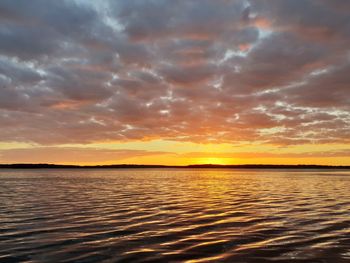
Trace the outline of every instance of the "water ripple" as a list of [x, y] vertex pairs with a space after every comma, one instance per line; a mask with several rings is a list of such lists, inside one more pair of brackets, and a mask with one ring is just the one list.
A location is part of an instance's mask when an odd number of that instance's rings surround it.
[[81, 170], [0, 171], [0, 262], [191, 262], [350, 262], [350, 174], [346, 172], [312, 171], [268, 171], [246, 170], [242, 171], [222, 170], [105, 170], [101, 171]]

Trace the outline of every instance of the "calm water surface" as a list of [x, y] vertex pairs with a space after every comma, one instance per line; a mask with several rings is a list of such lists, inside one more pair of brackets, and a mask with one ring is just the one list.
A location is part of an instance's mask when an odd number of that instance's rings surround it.
[[350, 172], [314, 170], [309, 171], [203, 170], [146, 169], [142, 170], [0, 170], [0, 262], [191, 262], [350, 262]]

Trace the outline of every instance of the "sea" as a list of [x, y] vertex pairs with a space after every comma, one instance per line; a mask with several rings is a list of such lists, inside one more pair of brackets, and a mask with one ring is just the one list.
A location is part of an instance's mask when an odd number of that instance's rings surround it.
[[313, 262], [350, 263], [350, 171], [334, 170], [302, 170], [216, 169], [54, 169], [18, 170], [2, 169], [0, 173], [0, 262], [228, 262], [257, 262]]

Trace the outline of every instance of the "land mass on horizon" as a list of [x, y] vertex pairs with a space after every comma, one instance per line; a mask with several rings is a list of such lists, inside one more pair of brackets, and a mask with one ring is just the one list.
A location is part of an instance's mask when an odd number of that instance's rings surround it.
[[72, 165], [52, 164], [40, 163], [34, 164], [19, 163], [15, 164], [0, 164], [0, 169], [131, 169], [154, 168], [176, 168], [181, 169], [185, 168], [198, 169], [219, 168], [234, 169], [350, 169], [350, 165], [339, 166], [327, 165], [306, 165], [302, 164], [294, 165], [264, 164], [251, 164], [231, 165], [209, 164], [197, 164], [176, 166], [172, 165], [150, 165], [128, 164], [97, 165]]

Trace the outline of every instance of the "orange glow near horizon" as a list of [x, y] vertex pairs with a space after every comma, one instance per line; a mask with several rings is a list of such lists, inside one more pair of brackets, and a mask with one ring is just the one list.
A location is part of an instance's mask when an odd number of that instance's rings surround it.
[[43, 163], [62, 164], [85, 165], [131, 164], [189, 165], [192, 164], [216, 164], [223, 165], [246, 164], [308, 164], [331, 165], [346, 165], [350, 164], [350, 159], [344, 145], [305, 145], [283, 148], [276, 150], [274, 146], [258, 145], [238, 145], [234, 146], [229, 144], [200, 144], [185, 142], [157, 141], [151, 141], [147, 142], [139, 142], [104, 144], [78, 145], [68, 145], [49, 147], [37, 147], [32, 145], [20, 144], [6, 144], [0, 145], [3, 149], [0, 156], [0, 163]]

